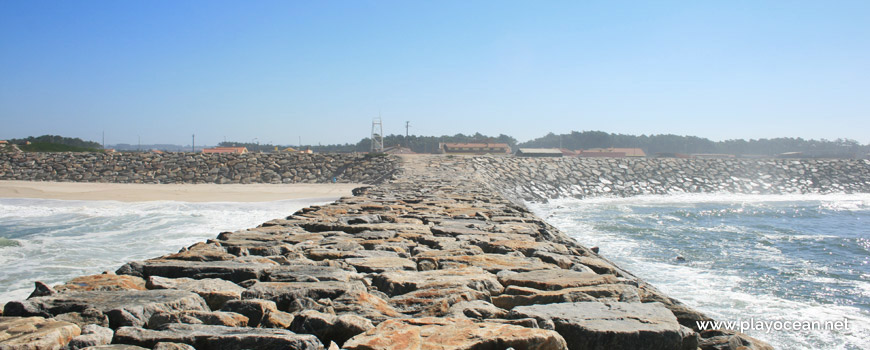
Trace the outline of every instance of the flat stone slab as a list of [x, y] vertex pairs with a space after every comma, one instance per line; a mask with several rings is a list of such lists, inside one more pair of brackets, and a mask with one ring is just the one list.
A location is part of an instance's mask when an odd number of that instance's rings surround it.
[[460, 268], [456, 269], [433, 270], [420, 272], [404, 271], [397, 271], [385, 272], [373, 278], [373, 283], [380, 291], [392, 296], [399, 295], [421, 289], [464, 287], [492, 294], [498, 294], [502, 292], [503, 288], [494, 275], [479, 268]]
[[525, 306], [518, 306], [511, 311], [510, 317], [515, 319], [526, 318], [536, 318], [541, 325], [550, 325], [565, 338], [570, 350], [614, 349], [663, 350], [682, 349], [683, 335], [676, 317], [661, 303], [632, 303], [614, 302], [610, 303], [592, 302], [575, 302]]
[[355, 267], [359, 273], [379, 273], [387, 271], [404, 270], [408, 270], [413, 271], [417, 270], [417, 264], [413, 261], [408, 259], [396, 257], [371, 257], [367, 258], [350, 258], [343, 260], [348, 264]]
[[638, 289], [632, 285], [622, 284], [603, 284], [590, 286], [568, 288], [556, 290], [542, 290], [526, 287], [509, 286], [503, 294], [492, 297], [492, 303], [497, 306], [509, 310], [517, 306], [571, 302], [589, 301], [610, 302], [640, 302]]
[[156, 276], [150, 276], [147, 285], [148, 289], [175, 289], [189, 291], [200, 295], [207, 303], [212, 310], [219, 310], [228, 300], [236, 300], [241, 298], [241, 293], [246, 289], [236, 284], [225, 280], [217, 279], [202, 279], [198, 280], [189, 278], [179, 278], [175, 279]]
[[208, 261], [204, 262], [198, 261], [170, 260], [148, 260], [127, 263], [118, 270], [117, 274], [122, 274], [138, 276], [146, 279], [151, 276], [158, 276], [172, 278], [183, 278], [202, 279], [213, 278], [226, 280], [237, 283], [252, 279], [259, 279], [265, 271], [276, 266], [275, 264], [263, 264], [226, 261]]
[[354, 272], [342, 269], [338, 267], [330, 266], [306, 265], [288, 265], [273, 268], [267, 271], [265, 280], [272, 282], [303, 282], [334, 281], [347, 282], [358, 276]]
[[176, 324], [169, 324], [158, 330], [152, 330], [136, 327], [122, 327], [115, 332], [114, 343], [128, 344], [152, 348], [158, 343], [163, 342], [181, 343], [191, 345], [200, 350], [237, 349], [270, 349], [319, 350], [323, 349], [323, 345], [315, 336], [297, 334], [287, 330], [264, 328], [245, 328], [202, 325]]
[[578, 287], [605, 284], [612, 284], [618, 282], [616, 276], [610, 275], [600, 275], [590, 272], [580, 272], [571, 270], [559, 269], [554, 269], [550, 270], [545, 270], [519, 273], [506, 276], [500, 279], [501, 283], [506, 286], [513, 285], [525, 287], [529, 287], [544, 290], [555, 290], [574, 287]]
[[6, 304], [3, 315], [10, 316], [34, 316], [51, 317], [67, 313], [92, 309], [109, 317], [109, 324], [112, 329], [124, 326], [143, 326], [154, 313], [190, 310], [199, 311], [208, 311], [209, 309], [204, 300], [198, 295], [190, 292], [177, 290], [151, 290], [147, 291], [106, 291], [102, 292], [94, 291], [58, 294], [50, 296], [32, 298], [22, 301], [13, 301]]
[[4, 317], [0, 316], [0, 349], [5, 350], [25, 350], [41, 349], [52, 350], [61, 349], [75, 337], [81, 334], [81, 330], [77, 325], [67, 322], [57, 321], [40, 317]]
[[469, 319], [455, 318], [436, 318], [429, 317], [413, 319], [393, 319], [382, 322], [376, 327], [352, 338], [341, 347], [348, 350], [382, 350], [417, 349], [426, 350], [447, 349], [502, 350], [507, 348], [541, 350], [557, 350], [568, 349], [565, 340], [554, 331], [528, 328], [512, 325], [496, 323], [477, 323]]
[[317, 300], [325, 298], [330, 299], [335, 299], [350, 290], [365, 290], [365, 286], [361, 283], [351, 282], [326, 281], [324, 282], [257, 282], [242, 293], [243, 299], [259, 299], [270, 300], [276, 303], [279, 310], [286, 311], [296, 311], [295, 305], [300, 305], [300, 301], [305, 298], [313, 300]]
[[440, 265], [461, 266], [469, 266], [478, 267], [490, 272], [495, 273], [504, 270], [520, 272], [524, 272], [548, 269], [558, 269], [559, 267], [553, 264], [545, 263], [538, 258], [534, 257], [515, 256], [499, 254], [458, 255], [460, 256], [449, 255], [437, 256], [431, 257], [431, 253], [426, 259], [431, 259], [435, 261]]
[[145, 282], [142, 278], [126, 275], [101, 274], [96, 275], [82, 276], [71, 280], [62, 285], [56, 286], [54, 289], [59, 292], [86, 291], [102, 291], [125, 290], [146, 290], [145, 286]]

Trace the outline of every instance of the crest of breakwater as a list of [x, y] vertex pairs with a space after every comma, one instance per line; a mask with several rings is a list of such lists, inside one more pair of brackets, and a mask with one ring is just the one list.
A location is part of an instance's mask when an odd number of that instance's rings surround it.
[[397, 159], [382, 155], [342, 154], [262, 153], [234, 154], [170, 153], [41, 153], [19, 153], [0, 153], [0, 180], [125, 183], [171, 184], [176, 183], [194, 184], [201, 183], [234, 184], [264, 183], [271, 184], [294, 183], [379, 183], [389, 179], [397, 167]]

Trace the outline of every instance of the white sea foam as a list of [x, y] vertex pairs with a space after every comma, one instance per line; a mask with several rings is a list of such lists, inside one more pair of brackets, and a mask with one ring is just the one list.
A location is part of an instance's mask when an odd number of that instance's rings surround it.
[[77, 276], [116, 269], [125, 262], [155, 257], [176, 251], [191, 244], [216, 237], [218, 233], [253, 227], [272, 219], [285, 217], [306, 206], [328, 202], [337, 198], [315, 198], [266, 202], [228, 203], [195, 203], [164, 201], [147, 202], [77, 201], [33, 199], [0, 199], [0, 237], [17, 242], [17, 246], [0, 247], [0, 303], [26, 297], [32, 289], [33, 281], [39, 280], [49, 284], [61, 283]]
[[[848, 270], [851, 279], [842, 279], [831, 273], [833, 267], [812, 261], [804, 249], [814, 244], [821, 251], [825, 243], [844, 238], [834, 233], [846, 231], [850, 237], [859, 237], [858, 245], [870, 235], [870, 230], [855, 224], [870, 211], [870, 194], [753, 195], [737, 194], [677, 194], [673, 195], [653, 195], [623, 198], [558, 199], [546, 204], [529, 204], [534, 212], [587, 246], [599, 246], [603, 255], [672, 296], [720, 321], [762, 320], [767, 321], [849, 321], [848, 331], [770, 332], [749, 331], [751, 335], [769, 342], [777, 349], [870, 349], [870, 313], [866, 308], [870, 292], [866, 258], [855, 257], [855, 270]], [[831, 212], [845, 212], [846, 226], [818, 227]], [[818, 291], [793, 290], [792, 286], [803, 287], [807, 284], [822, 286]], [[678, 254], [688, 254], [688, 262], [678, 264], [672, 257]], [[843, 301], [846, 296], [839, 293], [850, 293], [849, 298], [859, 298], [855, 303]], [[802, 231], [798, 226], [805, 224], [814, 229]], [[723, 260], [739, 265], [723, 266]]]

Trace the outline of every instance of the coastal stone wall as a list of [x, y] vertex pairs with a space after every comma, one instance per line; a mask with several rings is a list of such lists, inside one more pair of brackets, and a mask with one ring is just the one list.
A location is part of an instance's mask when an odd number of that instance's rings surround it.
[[649, 194], [726, 192], [731, 193], [762, 194], [807, 193], [870, 193], [870, 160], [830, 159], [749, 159], [592, 158], [454, 157], [440, 159], [447, 166], [460, 167], [476, 174], [479, 179], [511, 197], [525, 201], [545, 201], [549, 199], [564, 197], [582, 198], [592, 196], [627, 196]]
[[56, 181], [126, 183], [216, 183], [220, 184], [235, 183], [270, 183], [274, 184], [289, 183], [377, 183], [388, 179], [396, 169], [397, 159], [393, 157], [346, 154], [252, 154], [130, 153], [0, 153], [0, 180]]
[[710, 318], [680, 303], [557, 230], [527, 210], [484, 185], [462, 166], [445, 166], [444, 157], [409, 157], [391, 182], [355, 190], [353, 195], [324, 206], [312, 206], [252, 229], [221, 233], [215, 238], [157, 258], [127, 263], [114, 273], [80, 277], [52, 288], [39, 282], [30, 299], [6, 303], [0, 323], [1, 349], [47, 348], [81, 348], [112, 343], [116, 349], [350, 349], [531, 349], [542, 350], [623, 349], [678, 350], [771, 349], [767, 344], [743, 334], [725, 330], [700, 330], [694, 322]]

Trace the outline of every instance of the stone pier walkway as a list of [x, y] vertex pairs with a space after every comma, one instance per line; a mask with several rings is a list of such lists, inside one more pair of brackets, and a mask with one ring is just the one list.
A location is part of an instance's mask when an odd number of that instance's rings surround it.
[[62, 348], [133, 349], [359, 349], [770, 349], [766, 344], [742, 334], [722, 330], [695, 332], [694, 321], [708, 318], [670, 298], [581, 245], [461, 169], [438, 157], [404, 157], [402, 167], [390, 183], [355, 190], [355, 195], [328, 205], [306, 208], [286, 218], [270, 221], [254, 229], [221, 233], [217, 238], [153, 260], [129, 262], [113, 274], [85, 276], [56, 287], [40, 286], [28, 300], [7, 303], [0, 324], [0, 349], [58, 349]]

